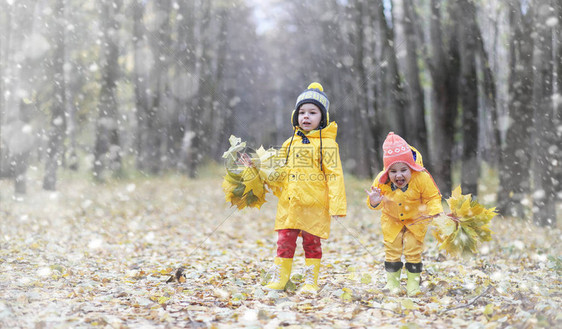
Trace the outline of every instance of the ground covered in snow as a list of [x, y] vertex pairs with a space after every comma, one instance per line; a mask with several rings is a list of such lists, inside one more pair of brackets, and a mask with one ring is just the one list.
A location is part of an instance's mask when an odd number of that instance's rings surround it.
[[[260, 211], [254, 209], [238, 211], [225, 204], [218, 173], [198, 180], [177, 176], [119, 181], [101, 185], [71, 177], [62, 177], [57, 193], [42, 191], [38, 183], [30, 180], [28, 196], [13, 200], [11, 182], [0, 181], [0, 327], [5, 328], [207, 328], [276, 328], [280, 326], [295, 328], [360, 328], [364, 327], [397, 328], [546, 328], [562, 326], [561, 241], [562, 235], [559, 228], [538, 228], [524, 221], [497, 217], [493, 220], [494, 240], [483, 245], [478, 256], [467, 260], [455, 259], [440, 253], [435, 240], [428, 235], [422, 278], [424, 294], [418, 298], [385, 295], [380, 291], [384, 284], [383, 251], [379, 214], [365, 207], [364, 189], [371, 182], [348, 179], [349, 217], [333, 223], [331, 237], [323, 243], [324, 257], [319, 282], [322, 289], [316, 297], [301, 296], [293, 290], [279, 293], [263, 291], [263, 273], [271, 266], [275, 251], [276, 234], [272, 231], [276, 200], [272, 195]], [[295, 288], [299, 287], [299, 272], [304, 266], [304, 256], [299, 243], [293, 269]], [[167, 282], [180, 267], [184, 268], [185, 282]]]

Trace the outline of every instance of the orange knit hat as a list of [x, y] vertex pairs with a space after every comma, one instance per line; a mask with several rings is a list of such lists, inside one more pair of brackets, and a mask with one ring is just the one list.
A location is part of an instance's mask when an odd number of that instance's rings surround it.
[[394, 164], [400, 162], [406, 163], [413, 171], [422, 171], [426, 169], [415, 162], [412, 150], [406, 141], [400, 136], [390, 132], [387, 136], [383, 144], [384, 156], [383, 154], [384, 171], [379, 180], [380, 184], [385, 184], [388, 179], [388, 169]]

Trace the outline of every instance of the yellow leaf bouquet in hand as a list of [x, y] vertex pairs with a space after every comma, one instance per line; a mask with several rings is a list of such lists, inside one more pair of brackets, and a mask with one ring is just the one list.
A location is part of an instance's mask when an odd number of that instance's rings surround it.
[[443, 249], [452, 255], [470, 256], [477, 253], [477, 248], [479, 243], [485, 241], [490, 241], [492, 233], [488, 226], [490, 222], [497, 214], [494, 208], [486, 208], [473, 199], [470, 194], [463, 195], [460, 185], [452, 192], [452, 196], [446, 200], [452, 212], [446, 216], [441, 216], [434, 218], [432, 223], [435, 228], [433, 234], [440, 244], [440, 249]]
[[260, 208], [265, 203], [266, 185], [275, 192], [274, 188], [267, 184], [267, 178], [271, 173], [273, 166], [268, 165], [269, 160], [277, 153], [274, 149], [265, 150], [262, 146], [255, 153], [253, 158], [249, 158], [250, 166], [244, 165], [244, 161], [240, 159], [238, 153], [242, 152], [246, 146], [246, 142], [242, 142], [240, 138], [233, 136], [229, 139], [231, 146], [228, 151], [223, 154], [223, 158], [227, 159], [226, 173], [223, 180], [222, 186], [225, 193], [225, 200], [240, 209], [247, 207], [251, 207]]

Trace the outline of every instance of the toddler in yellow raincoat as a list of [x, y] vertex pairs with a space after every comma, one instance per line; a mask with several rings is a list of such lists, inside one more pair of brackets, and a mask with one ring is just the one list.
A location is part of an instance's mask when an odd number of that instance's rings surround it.
[[[271, 271], [272, 279], [265, 288], [269, 290], [283, 290], [290, 278], [297, 237], [302, 236], [305, 255], [305, 266], [304, 284], [299, 292], [315, 293], [319, 290], [318, 277], [322, 253], [321, 240], [329, 237], [331, 218], [346, 216], [346, 199], [343, 174], [336, 137], [337, 133], [337, 123], [329, 121], [329, 101], [320, 83], [313, 83], [298, 96], [291, 120], [294, 131], [292, 136], [283, 143], [277, 158], [284, 164], [268, 179], [268, 183], [277, 187], [279, 199], [275, 224], [275, 229], [278, 233], [277, 254]], [[246, 161], [245, 165], [252, 165]]]
[[400, 293], [400, 276], [403, 264], [401, 260], [403, 254], [406, 261], [405, 266], [408, 279], [407, 284], [407, 292], [410, 297], [422, 293], [419, 286], [422, 267], [422, 253], [424, 245], [424, 240], [428, 227], [428, 219], [443, 212], [441, 201], [441, 194], [432, 177], [424, 167], [419, 152], [398, 135], [390, 132], [383, 144], [383, 154], [384, 170], [377, 175], [370, 190], [366, 190], [368, 195], [367, 204], [371, 209], [382, 210], [381, 223], [384, 238], [385, 256], [385, 267], [387, 274], [387, 281], [385, 289], [393, 293]]

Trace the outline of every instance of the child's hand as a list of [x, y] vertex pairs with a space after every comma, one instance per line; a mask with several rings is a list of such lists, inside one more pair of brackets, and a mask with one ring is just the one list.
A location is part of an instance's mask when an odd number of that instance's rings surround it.
[[373, 186], [371, 186], [370, 190], [365, 190], [369, 197], [370, 203], [373, 207], [379, 204], [383, 199], [384, 198], [382, 194], [381, 196], [381, 191], [380, 189]]
[[246, 167], [253, 167], [254, 165], [249, 155], [245, 153], [242, 153], [240, 156], [240, 158], [239, 163], [243, 164]]

